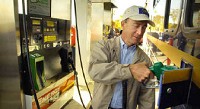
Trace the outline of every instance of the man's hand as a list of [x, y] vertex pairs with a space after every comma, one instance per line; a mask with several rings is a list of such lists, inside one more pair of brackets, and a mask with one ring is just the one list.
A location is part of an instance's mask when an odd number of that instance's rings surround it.
[[143, 62], [142, 63], [132, 64], [129, 65], [130, 70], [133, 76], [136, 80], [140, 82], [144, 82], [148, 80], [150, 76], [151, 72], [147, 66], [147, 64]]

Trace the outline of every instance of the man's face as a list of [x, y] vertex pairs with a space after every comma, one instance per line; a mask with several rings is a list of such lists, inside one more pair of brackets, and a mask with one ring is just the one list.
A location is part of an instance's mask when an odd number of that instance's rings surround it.
[[123, 27], [122, 37], [123, 41], [129, 46], [139, 43], [139, 42], [143, 36], [143, 34], [144, 34], [147, 27], [147, 21], [137, 21], [129, 19], [128, 19], [124, 21], [122, 21], [122, 29]]

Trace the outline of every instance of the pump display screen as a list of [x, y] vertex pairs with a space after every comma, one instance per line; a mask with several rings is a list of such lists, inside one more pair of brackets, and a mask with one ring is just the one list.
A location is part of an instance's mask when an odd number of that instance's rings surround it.
[[32, 22], [32, 33], [38, 33], [42, 32], [41, 27], [41, 20], [39, 19], [33, 19]]
[[57, 20], [49, 20], [47, 19], [43, 21], [43, 25], [44, 39], [44, 43], [47, 42], [53, 42], [57, 40], [57, 34], [58, 36], [57, 29]]
[[54, 27], [55, 26], [55, 22], [51, 21], [46, 21], [47, 26], [50, 27]]
[[35, 25], [41, 25], [41, 20], [38, 20], [34, 19], [33, 21], [32, 19], [32, 24]]
[[66, 45], [68, 45], [64, 43], [67, 42], [68, 42], [70, 38], [70, 31], [66, 29], [69, 28], [70, 28], [70, 21], [60, 19], [48, 18], [37, 17], [31, 16], [32, 17], [28, 18], [28, 22], [27, 23], [29, 39], [29, 45], [32, 46], [33, 49], [30, 50], [34, 50], [34, 48], [37, 48], [33, 46], [37, 46], [38, 49], [48, 48], [60, 46]]

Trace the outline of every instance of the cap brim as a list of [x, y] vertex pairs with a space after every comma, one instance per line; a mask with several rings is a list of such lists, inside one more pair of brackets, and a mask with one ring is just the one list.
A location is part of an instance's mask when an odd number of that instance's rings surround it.
[[148, 18], [149, 17], [143, 16], [136, 16], [130, 17], [132, 16], [128, 17], [133, 20], [140, 21], [148, 21], [148, 22], [151, 26], [155, 27], [155, 23]]
[[149, 20], [148, 19], [148, 23], [152, 26], [155, 27], [155, 23], [153, 21]]

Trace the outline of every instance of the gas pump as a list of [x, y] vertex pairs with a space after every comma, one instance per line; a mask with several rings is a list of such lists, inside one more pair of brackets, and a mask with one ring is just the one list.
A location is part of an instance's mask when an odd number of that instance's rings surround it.
[[[74, 82], [74, 77], [72, 68], [68, 60], [68, 54], [72, 54], [70, 47], [70, 21], [62, 19], [51, 18], [47, 17], [26, 16], [27, 23], [28, 41], [28, 51], [26, 47], [25, 38], [22, 34], [21, 40], [21, 44], [23, 53], [22, 55], [24, 58], [23, 65], [29, 65], [26, 63], [30, 62], [31, 75], [33, 80], [35, 90], [37, 94], [37, 99], [41, 108], [47, 107], [43, 104], [48, 104], [48, 107], [54, 103], [61, 97], [63, 93], [70, 89]], [[31, 87], [27, 88], [30, 82], [30, 78], [28, 74], [28, 68], [24, 69], [25, 74], [22, 75], [23, 79], [25, 94], [32, 96], [33, 92]], [[31, 106], [27, 107], [32, 109], [37, 108], [36, 104], [36, 100], [33, 100], [31, 96], [31, 100], [27, 101], [32, 101]], [[30, 53], [29, 60], [25, 59], [27, 55], [26, 51]], [[20, 28], [21, 33], [23, 33], [23, 28]]]
[[[74, 78], [73, 70], [71, 64], [67, 61], [69, 61], [69, 54], [73, 54], [70, 45], [70, 31], [71, 23], [70, 19], [66, 19], [57, 17], [52, 18], [51, 15], [52, 14], [51, 10], [53, 10], [50, 0], [45, 1], [40, 1], [36, 2], [28, 1], [28, 14], [19, 14], [20, 35], [21, 53], [21, 57], [22, 80], [22, 87], [25, 95], [26, 107], [28, 109], [36, 109], [40, 108], [44, 109], [51, 108], [61, 108], [68, 100], [72, 98], [73, 92], [72, 86], [74, 85]], [[64, 97], [64, 94], [68, 94], [68, 98]]]

